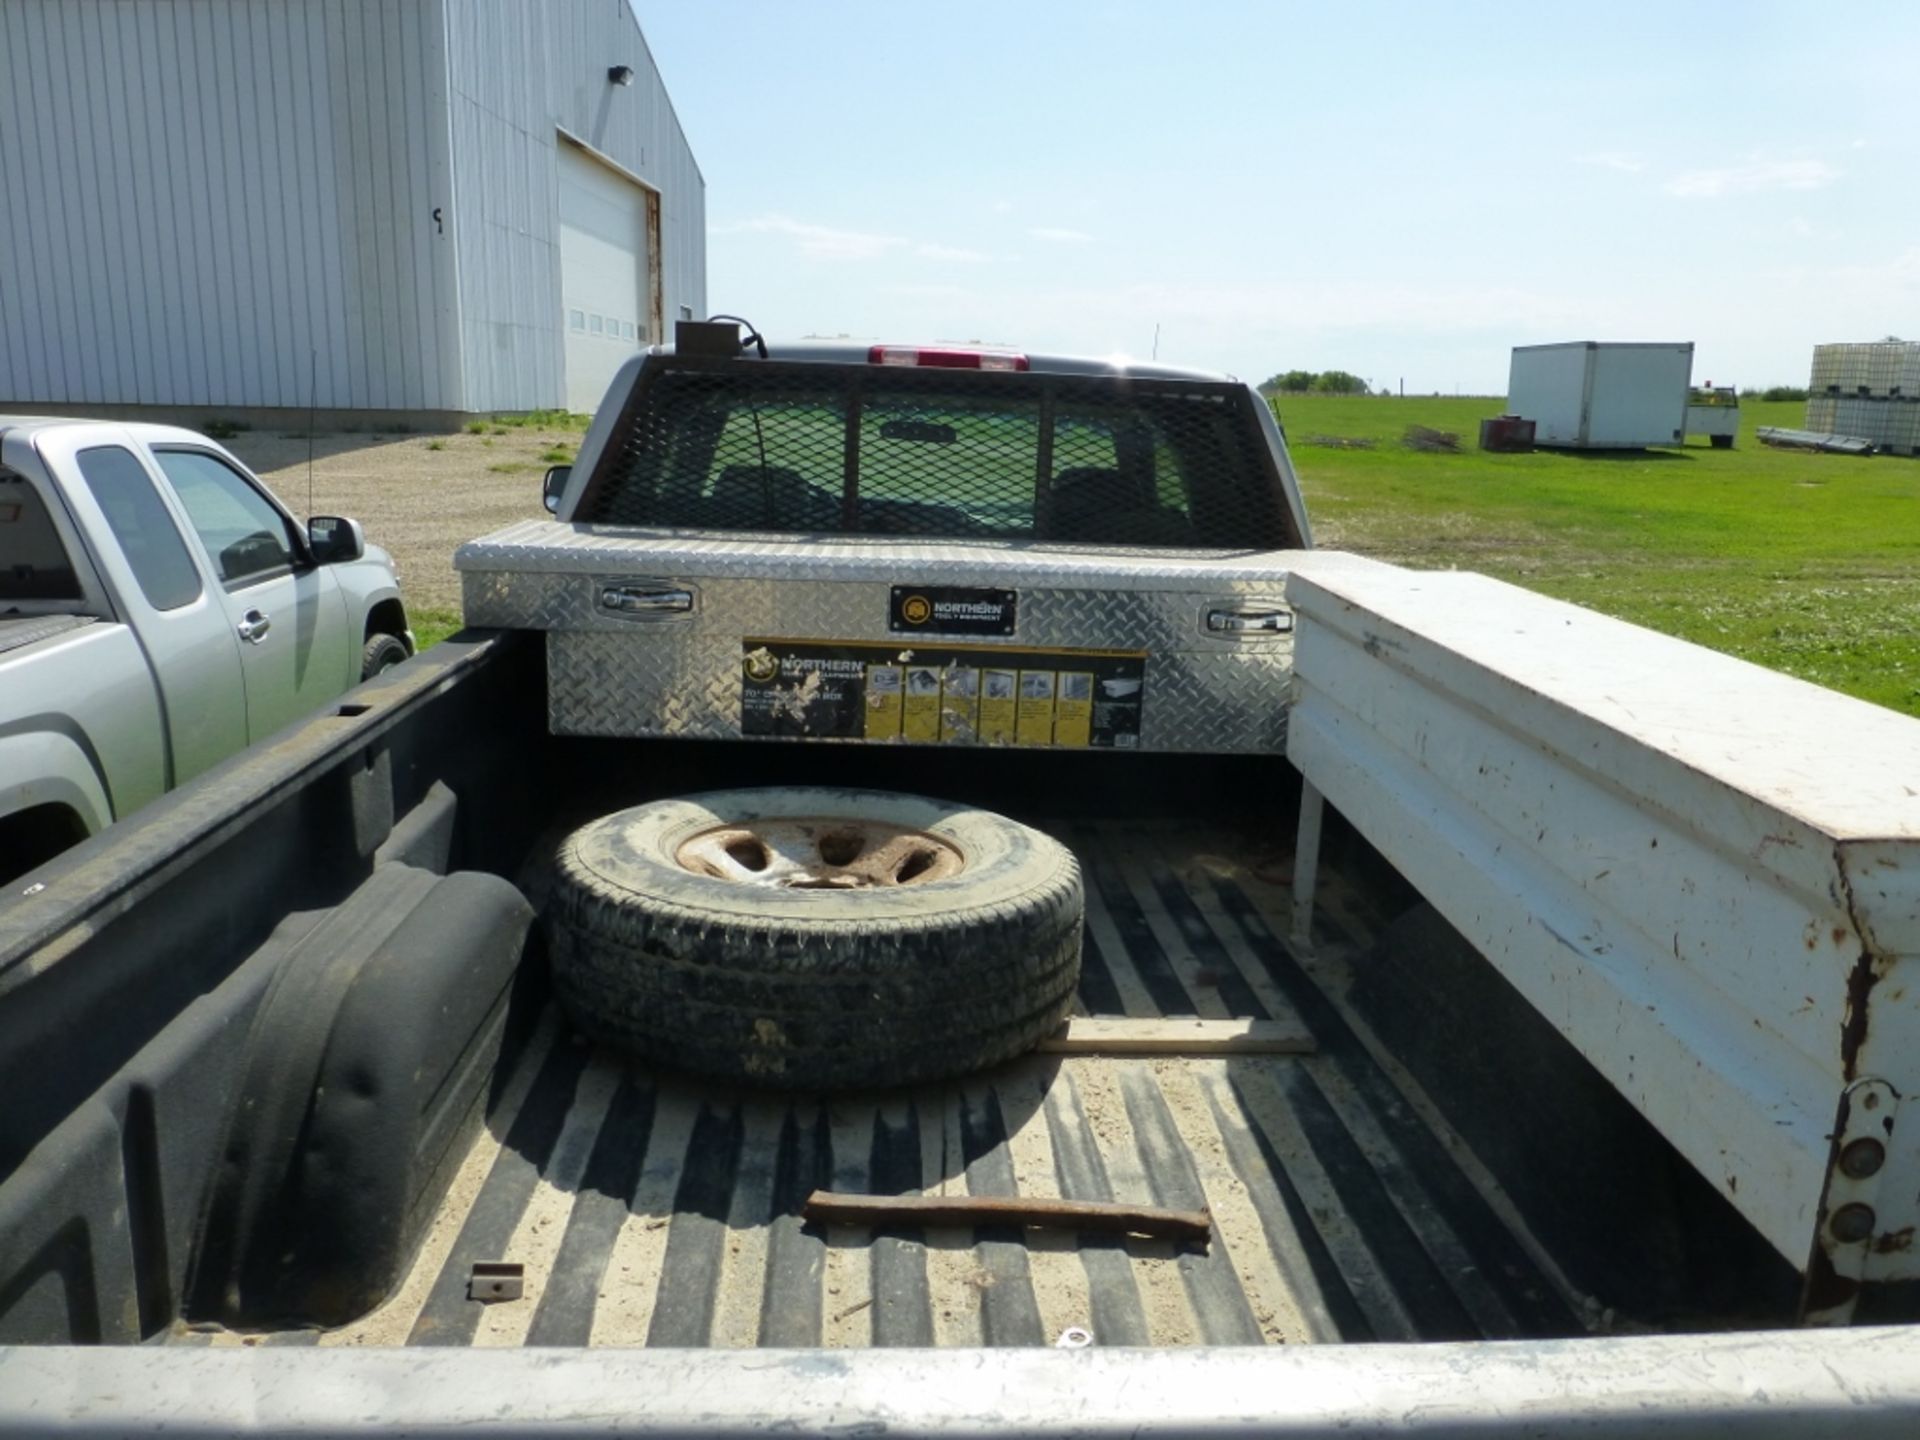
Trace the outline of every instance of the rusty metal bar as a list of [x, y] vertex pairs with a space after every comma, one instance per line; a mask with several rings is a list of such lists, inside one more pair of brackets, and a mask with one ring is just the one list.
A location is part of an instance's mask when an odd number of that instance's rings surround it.
[[837, 1193], [816, 1189], [802, 1208], [808, 1221], [874, 1227], [890, 1225], [937, 1226], [1019, 1225], [1029, 1227], [1117, 1233], [1206, 1242], [1212, 1230], [1210, 1213], [1100, 1202], [983, 1196], [895, 1196]]
[[1293, 916], [1290, 943], [1296, 956], [1306, 956], [1312, 953], [1312, 921], [1325, 800], [1318, 788], [1310, 781], [1303, 779], [1296, 844], [1293, 890]]

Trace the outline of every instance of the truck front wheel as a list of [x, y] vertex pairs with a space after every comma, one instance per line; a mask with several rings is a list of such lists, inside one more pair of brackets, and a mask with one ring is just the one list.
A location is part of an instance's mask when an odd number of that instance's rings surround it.
[[556, 858], [546, 917], [555, 987], [564, 1010], [584, 1035], [673, 1069], [785, 1089], [839, 1090], [912, 1084], [981, 1068], [1025, 1052], [1058, 1027], [1072, 1006], [1079, 973], [1084, 897], [1077, 863], [1064, 846], [1038, 831], [991, 813], [908, 795], [818, 787], [739, 789], [655, 802], [594, 821], [566, 838]]
[[383, 671], [394, 667], [410, 657], [406, 642], [390, 634], [377, 633], [368, 637], [363, 652], [362, 681], [370, 679]]

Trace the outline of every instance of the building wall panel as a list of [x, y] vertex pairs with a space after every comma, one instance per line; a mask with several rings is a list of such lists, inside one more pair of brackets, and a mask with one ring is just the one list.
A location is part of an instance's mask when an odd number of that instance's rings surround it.
[[0, 177], [14, 194], [36, 197], [0, 219], [0, 403], [77, 404], [378, 409], [458, 409], [461, 392], [451, 313], [455, 251], [451, 226], [435, 227], [431, 210], [449, 211], [442, 28], [437, 7], [375, 0], [63, 0], [0, 0]]
[[[558, 150], [562, 130], [661, 194], [662, 306], [669, 325], [682, 304], [698, 314], [705, 310], [705, 185], [626, 0], [588, 0], [543, 4], [522, 0], [446, 0], [452, 137], [460, 246], [460, 350], [468, 377], [466, 408], [484, 411], [563, 405], [565, 382], [558, 232]], [[614, 64], [628, 64], [635, 72], [631, 86], [613, 86], [605, 76]]]
[[[487, 411], [560, 404], [565, 390], [557, 231], [557, 148], [563, 130], [660, 193], [663, 313], [705, 312], [704, 182], [625, 0], [0, 0], [0, 184], [35, 203], [0, 208], [0, 405], [67, 404]], [[634, 67], [630, 88], [605, 80], [613, 63]]]

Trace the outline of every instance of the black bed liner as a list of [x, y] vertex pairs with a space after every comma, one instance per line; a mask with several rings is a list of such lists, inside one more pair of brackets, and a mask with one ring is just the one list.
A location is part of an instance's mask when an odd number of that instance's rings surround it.
[[[175, 1341], [225, 1343], [740, 1346], [1045, 1345], [1076, 1325], [1105, 1345], [1247, 1344], [1582, 1334], [1575, 1311], [1374, 1058], [1326, 991], [1283, 943], [1288, 895], [1269, 856], [1234, 831], [1142, 820], [1050, 825], [1076, 852], [1085, 868], [1090, 911], [1080, 1008], [1095, 1014], [1295, 1017], [1316, 1039], [1317, 1054], [1142, 1058], [1034, 1056], [978, 1077], [913, 1092], [827, 1099], [725, 1093], [588, 1048], [550, 1011], [511, 1077], [398, 1295], [366, 1320], [339, 1331], [248, 1336], [184, 1331]], [[1211, 1208], [1216, 1230], [1207, 1249], [1005, 1229], [867, 1231], [803, 1225], [797, 1210], [815, 1186], [889, 1193], [1019, 1193]], [[525, 1265], [523, 1298], [484, 1304], [466, 1297], [473, 1264], [501, 1259]], [[1323, 958], [1347, 943], [1332, 903]]]

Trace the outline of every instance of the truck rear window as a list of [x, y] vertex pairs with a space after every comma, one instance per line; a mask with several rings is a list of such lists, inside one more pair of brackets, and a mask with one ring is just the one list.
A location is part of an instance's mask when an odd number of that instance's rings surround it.
[[738, 531], [999, 538], [1189, 548], [1275, 548], [1293, 543], [1263, 434], [1239, 386], [1048, 375], [978, 375], [904, 368], [773, 362], [704, 367], [668, 363], [643, 375], [586, 490], [577, 518], [609, 524]]
[[131, 452], [116, 445], [80, 450], [77, 459], [82, 476], [100, 508], [147, 601], [156, 611], [172, 611], [193, 602], [203, 593], [200, 576], [179, 533], [146, 470]]
[[79, 601], [82, 597], [80, 584], [40, 493], [22, 477], [0, 469], [0, 602], [55, 601]]

